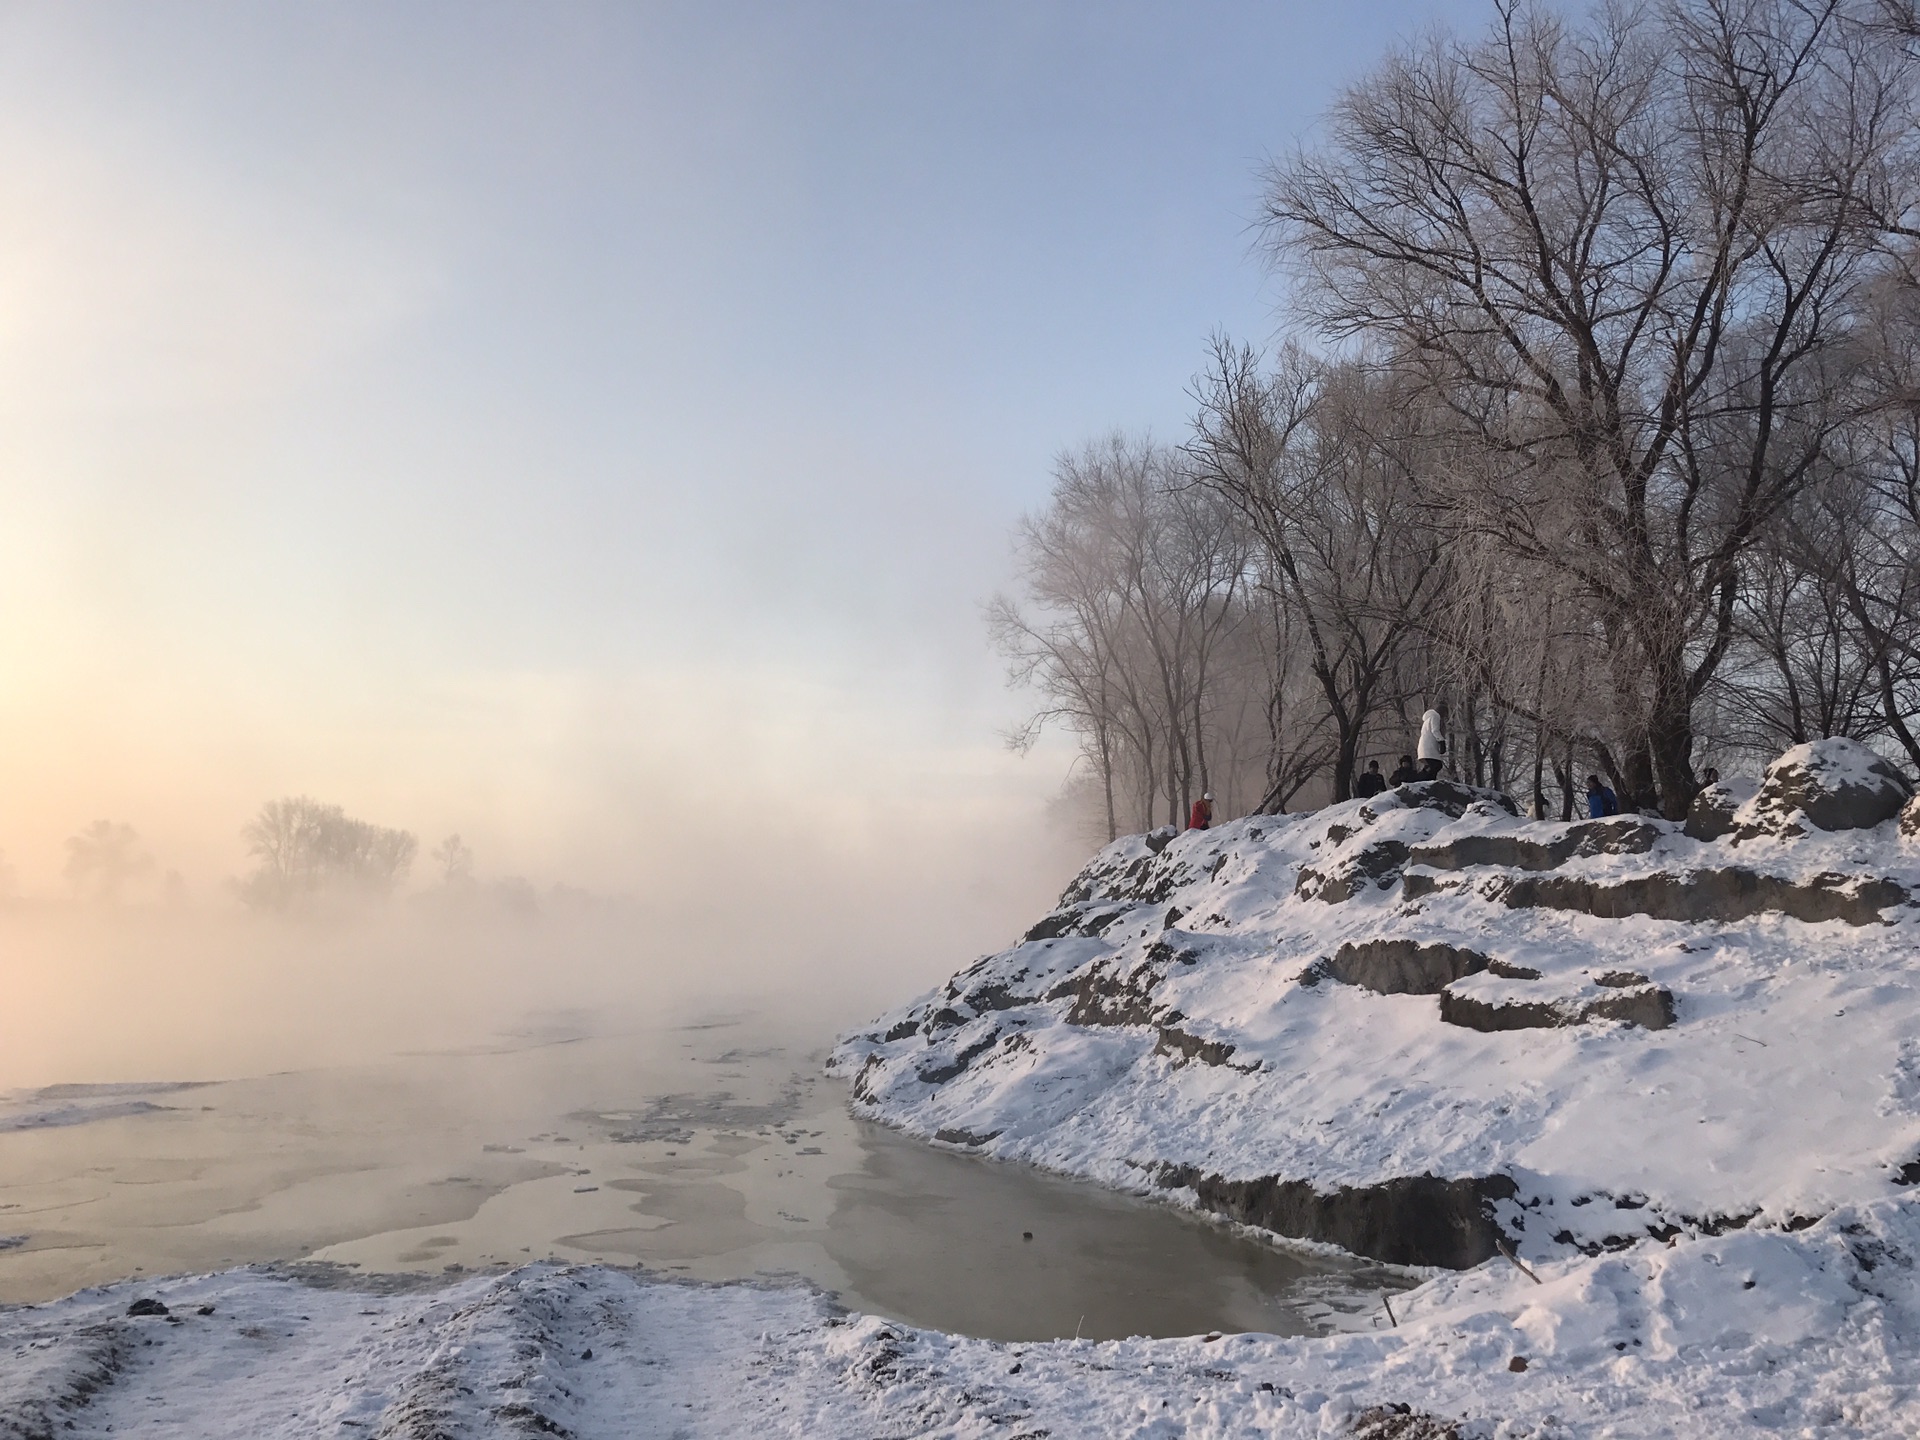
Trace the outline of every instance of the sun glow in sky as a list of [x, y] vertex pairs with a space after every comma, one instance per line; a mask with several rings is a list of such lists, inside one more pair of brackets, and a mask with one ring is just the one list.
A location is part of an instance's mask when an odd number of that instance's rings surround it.
[[1083, 4], [697, 4], [19, 4], [0, 15], [0, 848], [24, 897], [59, 895], [64, 839], [98, 818], [128, 823], [192, 898], [216, 904], [245, 859], [238, 828], [267, 797], [306, 792], [421, 836], [466, 835], [483, 871], [641, 895], [712, 893], [725, 875], [860, 874], [862, 891], [987, 887], [954, 946], [986, 945], [1070, 871], [1079, 841], [1048, 828], [1069, 748], [1013, 757], [997, 737], [1022, 712], [984, 638], [979, 603], [1007, 582], [1009, 526], [1044, 497], [1052, 454], [1117, 425], [1177, 434], [1207, 333], [1272, 336], [1278, 292], [1252, 249], [1260, 159], [1288, 147], [1393, 35], [1481, 15], [1465, 3]]

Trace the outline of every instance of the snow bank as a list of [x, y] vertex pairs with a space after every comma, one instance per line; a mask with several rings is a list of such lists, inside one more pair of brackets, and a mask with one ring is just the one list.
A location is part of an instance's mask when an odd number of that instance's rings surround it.
[[[1473, 1266], [1507, 1242], [1536, 1262], [1674, 1236], [1776, 1230], [1896, 1195], [1920, 1173], [1919, 991], [1920, 847], [1892, 822], [1835, 831], [1790, 825], [1704, 842], [1643, 816], [1569, 824], [1521, 822], [1503, 797], [1439, 782], [1294, 817], [1255, 817], [1206, 831], [1127, 838], [1100, 853], [1028, 937], [841, 1044], [832, 1064], [851, 1079], [856, 1111], [925, 1137], [1145, 1191], [1390, 1261]], [[1858, 787], [1878, 773], [1856, 757], [1805, 746], [1776, 768], [1802, 777], [1825, 768]]]
[[[1912, 1349], [1920, 1328], [1920, 1213], [1903, 1200], [1842, 1209], [1800, 1233], [1750, 1231], [1666, 1247], [1650, 1241], [1595, 1261], [1576, 1256], [1539, 1267], [1539, 1284], [1508, 1264], [1439, 1278], [1396, 1300], [1397, 1327], [1316, 1340], [1250, 1336], [1000, 1345], [842, 1313], [814, 1291], [672, 1282], [624, 1269], [539, 1265], [401, 1293], [321, 1267], [268, 1268], [91, 1290], [49, 1305], [0, 1310], [0, 1437], [139, 1435], [156, 1440], [323, 1436], [821, 1437], [861, 1435], [1123, 1437], [1418, 1435], [1500, 1440], [1809, 1433], [1845, 1437], [1920, 1433]], [[158, 1300], [170, 1313], [129, 1317], [134, 1299]]]

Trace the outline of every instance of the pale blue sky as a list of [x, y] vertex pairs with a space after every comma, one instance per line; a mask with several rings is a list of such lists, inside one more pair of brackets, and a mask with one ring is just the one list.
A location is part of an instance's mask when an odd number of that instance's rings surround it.
[[60, 838], [101, 815], [131, 821], [192, 878], [231, 871], [244, 814], [268, 794], [310, 790], [387, 822], [480, 835], [482, 863], [613, 884], [654, 862], [659, 831], [695, 809], [759, 805], [859, 856], [899, 825], [947, 824], [956, 843], [1036, 822], [1063, 761], [1005, 757], [993, 733], [1016, 712], [983, 639], [977, 606], [1006, 576], [1009, 525], [1045, 495], [1051, 455], [1115, 425], [1176, 433], [1207, 333], [1271, 336], [1277, 293], [1252, 251], [1259, 161], [1287, 147], [1391, 39], [1443, 18], [1477, 27], [1485, 4], [246, 4], [140, 2], [0, 8], [0, 480], [0, 793], [0, 843], [30, 885], [55, 873]]

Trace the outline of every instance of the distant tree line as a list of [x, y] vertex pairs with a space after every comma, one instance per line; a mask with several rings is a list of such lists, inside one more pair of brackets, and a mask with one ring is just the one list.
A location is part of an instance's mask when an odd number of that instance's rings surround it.
[[417, 841], [410, 832], [383, 827], [349, 817], [340, 806], [323, 804], [304, 796], [270, 801], [241, 831], [256, 868], [240, 885], [241, 898], [258, 907], [282, 909], [325, 895], [385, 898], [404, 879], [417, 853]]
[[[233, 894], [252, 909], [296, 912], [317, 904], [387, 899], [406, 882], [419, 848], [413, 833], [353, 818], [341, 807], [298, 795], [266, 802], [241, 831], [251, 863], [250, 872], [229, 884]], [[177, 871], [161, 872], [131, 825], [100, 819], [67, 840], [64, 878], [75, 899], [105, 905], [154, 896], [151, 880], [159, 880], [159, 897], [174, 902], [184, 899], [185, 885]], [[483, 883], [475, 877], [475, 852], [457, 833], [436, 845], [429, 856], [438, 872], [440, 898], [468, 901], [484, 899], [524, 912], [539, 909], [534, 887], [515, 876]], [[13, 869], [0, 858], [0, 901], [15, 898], [18, 886]]]
[[1056, 721], [1077, 733], [1108, 833], [1180, 819], [1193, 796], [1212, 788], [1228, 813], [1347, 797], [1367, 756], [1397, 758], [1429, 706], [1446, 714], [1454, 775], [1530, 795], [1536, 814], [1568, 815], [1589, 766], [1635, 807], [1684, 815], [1706, 764], [1731, 764], [1829, 734], [1864, 739], [1920, 768], [1920, 290], [1915, 273], [1920, 166], [1912, 8], [1862, 0], [1676, 0], [1660, 7], [1605, 7], [1584, 20], [1501, 2], [1481, 39], [1434, 37], [1394, 53], [1338, 99], [1320, 142], [1272, 165], [1265, 176], [1265, 241], [1288, 282], [1295, 339], [1270, 353], [1217, 337], [1192, 388], [1192, 428], [1173, 445], [1117, 435], [1060, 459], [1050, 503], [1019, 529], [1023, 592], [992, 603], [992, 633], [1042, 703], [1016, 744]]

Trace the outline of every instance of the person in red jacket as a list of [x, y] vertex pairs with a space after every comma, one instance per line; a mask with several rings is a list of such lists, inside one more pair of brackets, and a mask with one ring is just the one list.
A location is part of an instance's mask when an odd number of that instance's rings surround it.
[[1189, 819], [1189, 829], [1205, 830], [1210, 828], [1213, 816], [1212, 795], [1208, 791], [1203, 797], [1193, 802]]

